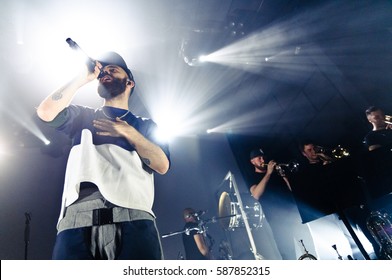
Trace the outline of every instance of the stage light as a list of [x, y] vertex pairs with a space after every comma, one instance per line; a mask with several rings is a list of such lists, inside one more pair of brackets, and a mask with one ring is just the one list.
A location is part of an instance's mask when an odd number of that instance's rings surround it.
[[189, 66], [199, 66], [203, 62], [205, 62], [208, 54], [222, 47], [222, 34], [218, 32], [219, 33], [203, 33], [193, 32], [186, 38], [182, 38], [179, 54]]
[[198, 60], [201, 62], [206, 62], [208, 60], [208, 56], [206, 55], [200, 55]]
[[161, 119], [162, 120], [158, 120], [158, 125], [159, 125], [156, 136], [159, 140], [164, 141], [170, 142], [173, 139], [181, 134], [180, 125], [179, 127], [178, 123], [173, 123], [173, 121], [168, 121], [170, 120], [165, 121]]

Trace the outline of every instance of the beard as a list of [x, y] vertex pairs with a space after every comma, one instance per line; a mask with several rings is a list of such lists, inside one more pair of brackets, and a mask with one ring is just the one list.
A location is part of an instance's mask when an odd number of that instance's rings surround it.
[[111, 99], [116, 97], [123, 93], [125, 91], [127, 83], [127, 79], [126, 78], [122, 79], [114, 78], [112, 77], [112, 82], [100, 83], [99, 82], [98, 91], [99, 96], [105, 99]]
[[267, 166], [255, 166], [257, 170], [261, 173], [266, 173], [267, 171]]

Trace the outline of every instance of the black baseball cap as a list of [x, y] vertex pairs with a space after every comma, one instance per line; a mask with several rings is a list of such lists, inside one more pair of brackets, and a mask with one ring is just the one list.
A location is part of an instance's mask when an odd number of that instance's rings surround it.
[[264, 153], [262, 149], [260, 148], [256, 149], [255, 149], [250, 152], [250, 159], [252, 159], [259, 156], [264, 156]]
[[108, 52], [101, 54], [96, 60], [100, 62], [102, 65], [104, 67], [108, 65], [116, 65], [122, 68], [127, 74], [130, 80], [134, 81], [133, 75], [131, 71], [128, 67], [125, 61], [118, 53], [114, 52]]

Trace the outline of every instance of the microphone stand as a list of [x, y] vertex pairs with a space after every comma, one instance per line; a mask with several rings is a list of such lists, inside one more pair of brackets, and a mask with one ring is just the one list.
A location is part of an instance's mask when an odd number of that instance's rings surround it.
[[191, 228], [187, 228], [183, 230], [174, 232], [172, 232], [165, 234], [162, 235], [161, 238], [171, 237], [172, 236], [184, 233], [188, 235], [190, 234], [190, 231], [194, 230], [201, 233], [201, 229], [198, 227], [195, 227]]
[[25, 246], [24, 259], [27, 260], [28, 248], [28, 247], [30, 240], [30, 229], [31, 213], [26, 212], [25, 215], [25, 225], [24, 238]]
[[340, 260], [343, 260], [342, 256], [340, 255], [337, 249], [337, 247], [334, 243], [334, 245], [332, 245], [332, 247], [336, 252], [338, 256], [339, 261]]

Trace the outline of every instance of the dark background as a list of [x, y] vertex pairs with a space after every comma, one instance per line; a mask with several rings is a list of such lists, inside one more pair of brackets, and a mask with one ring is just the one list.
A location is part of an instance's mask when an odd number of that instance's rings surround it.
[[[176, 111], [186, 111], [189, 119], [184, 125], [189, 130], [171, 141], [172, 167], [166, 176], [156, 176], [156, 197], [154, 209], [161, 234], [183, 229], [182, 209], [186, 207], [209, 210], [205, 218], [216, 217], [219, 193], [226, 183], [223, 179], [229, 170], [233, 173], [241, 189], [247, 191], [246, 179], [251, 169], [248, 158], [250, 149], [260, 146], [273, 158], [281, 162], [301, 158], [296, 143], [302, 138], [311, 137], [326, 147], [346, 146], [354, 155], [363, 152], [362, 139], [371, 128], [363, 112], [370, 105], [381, 106], [387, 114], [392, 111], [392, 5], [390, 1], [214, 0], [78, 1], [6, 1], [2, 2], [0, 25], [1, 99], [1, 142], [4, 148], [1, 154], [0, 201], [0, 259], [24, 259], [24, 245], [25, 213], [31, 213], [29, 259], [50, 259], [56, 231], [66, 159], [69, 148], [69, 141], [38, 122], [34, 114], [35, 108], [43, 98], [66, 80], [62, 72], [66, 57], [72, 56], [64, 40], [70, 36], [89, 52], [88, 41], [94, 46], [120, 52], [133, 70], [137, 86], [129, 107], [137, 114], [155, 119], [156, 110], [166, 102]], [[189, 66], [185, 61], [201, 50], [214, 51], [238, 42], [238, 49], [230, 64], [210, 63]], [[183, 251], [180, 236], [162, 239], [167, 259], [176, 259]], [[87, 86], [74, 101], [93, 107], [101, 106], [94, 87]], [[217, 223], [208, 227], [217, 244], [226, 237]], [[47, 147], [36, 136], [39, 130], [53, 142]], [[214, 127], [214, 133], [206, 134], [206, 130]]]

